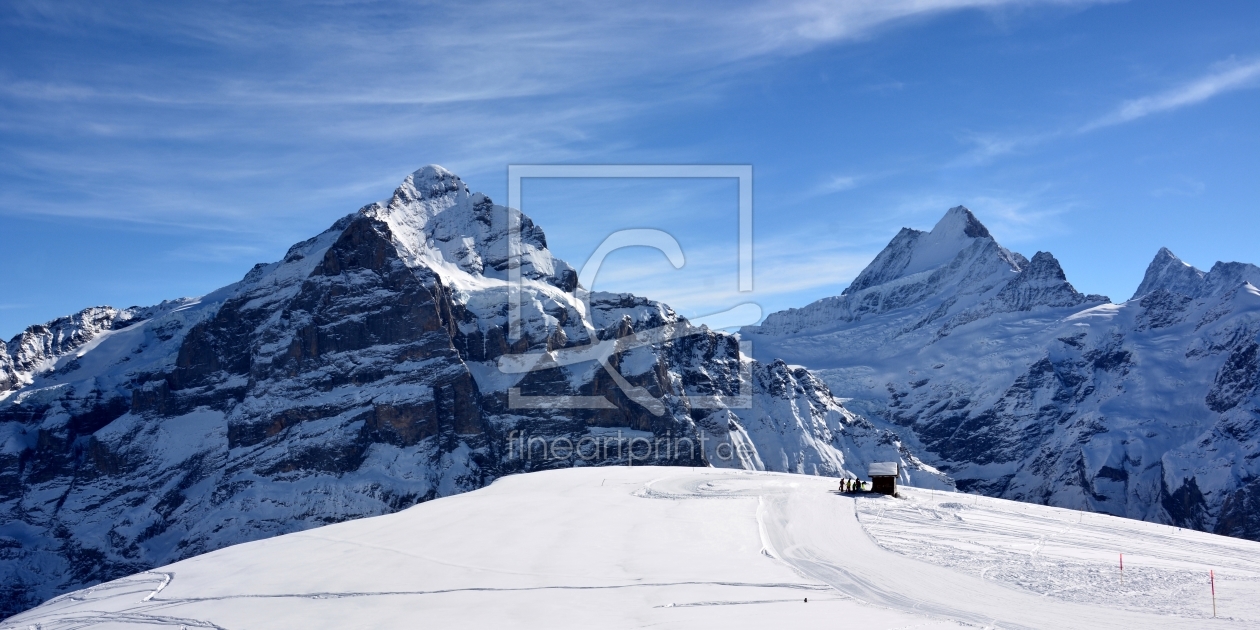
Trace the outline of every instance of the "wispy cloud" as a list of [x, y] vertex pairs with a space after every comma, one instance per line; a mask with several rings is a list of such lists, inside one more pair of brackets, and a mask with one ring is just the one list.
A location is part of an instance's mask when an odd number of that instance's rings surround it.
[[908, 20], [964, 10], [1095, 3], [1107, 0], [866, 0], [844, 2], [747, 0], [723, 6], [723, 12], [706, 6], [683, 7], [653, 0], [626, 5], [595, 5], [573, 2], [523, 4], [491, 1], [452, 6], [376, 2], [351, 7], [343, 3], [302, 4], [267, 12], [241, 2], [166, 8], [124, 3], [107, 12], [89, 4], [67, 3], [55, 8], [40, 2], [15, 2], [17, 25], [78, 37], [89, 31], [124, 32], [205, 49], [203, 53], [259, 56], [249, 73], [237, 67], [189, 67], [177, 61], [144, 60], [98, 70], [92, 83], [70, 75], [59, 81], [12, 80], [3, 89], [9, 96], [46, 100], [117, 100], [166, 104], [327, 106], [332, 105], [426, 105], [481, 102], [558, 94], [620, 82], [631, 76], [655, 76], [658, 80], [683, 75], [694, 83], [697, 71], [730, 71], [730, 63], [772, 55], [799, 53], [824, 44], [869, 38], [882, 29]]
[[1004, 134], [1000, 133], [967, 133], [961, 135], [960, 141], [972, 147], [947, 163], [945, 167], [969, 167], [986, 165], [998, 158], [1032, 150], [1048, 142], [1138, 120], [1153, 114], [1170, 111], [1197, 104], [1232, 91], [1260, 86], [1260, 60], [1242, 64], [1232, 59], [1218, 64], [1206, 75], [1155, 94], [1125, 101], [1110, 112], [1076, 128], [1064, 128], [1048, 131]]
[[223, 262], [237, 260], [243, 257], [259, 257], [270, 253], [266, 248], [252, 245], [244, 245], [233, 243], [199, 243], [179, 249], [170, 251], [168, 255], [172, 259], [199, 262]]
[[1178, 109], [1200, 103], [1227, 92], [1260, 85], [1260, 59], [1245, 64], [1231, 60], [1221, 64], [1208, 74], [1159, 93], [1127, 101], [1111, 112], [1088, 123], [1080, 128], [1078, 132], [1086, 132], [1101, 128], [1130, 122], [1154, 114]]
[[909, 21], [962, 10], [987, 10], [1014, 9], [1050, 5], [1078, 5], [1095, 4], [1109, 0], [852, 0], [841, 2], [826, 0], [803, 0], [795, 2], [783, 2], [763, 4], [746, 13], [750, 22], [757, 25], [762, 34], [759, 49], [763, 51], [780, 49], [795, 50], [821, 42], [856, 40], [867, 38], [884, 28]]
[[973, 147], [949, 162], [946, 167], [968, 167], [985, 165], [1000, 157], [1032, 149], [1038, 145], [1059, 135], [1057, 132], [1023, 135], [979, 134], [966, 134], [962, 140]]
[[1202, 194], [1206, 188], [1205, 183], [1200, 180], [1182, 175], [1173, 178], [1164, 185], [1156, 189], [1151, 192], [1152, 196], [1157, 197], [1165, 197], [1169, 196], [1184, 197], [1193, 197]]
[[832, 177], [815, 187], [815, 192], [819, 194], [826, 194], [848, 190], [855, 188], [859, 184], [860, 177], [853, 175], [837, 175]]
[[871, 84], [858, 89], [864, 92], [887, 93], [897, 92], [906, 88], [905, 82], [893, 80]]
[[[1069, 194], [1065, 194], [1060, 187], [1048, 182], [1023, 189], [1015, 190], [1003, 188], [967, 188], [911, 192], [898, 201], [889, 203], [886, 208], [881, 209], [881, 214], [900, 218], [902, 226], [925, 230], [931, 229], [950, 207], [963, 204], [988, 228], [998, 242], [1008, 246], [1036, 241], [1068, 231], [1062, 217], [1078, 208], [1080, 203]], [[889, 237], [894, 233], [889, 226], [884, 233]]]
[[812, 200], [816, 198], [866, 187], [876, 182], [890, 177], [902, 172], [900, 168], [890, 168], [882, 170], [865, 172], [840, 172], [824, 176], [814, 185], [805, 188], [796, 194], [785, 197], [790, 203], [797, 203]]
[[[375, 154], [424, 161], [439, 159], [470, 174], [534, 155], [558, 158], [608, 152], [602, 128], [659, 109], [718, 96], [731, 79], [747, 69], [830, 44], [869, 39], [897, 25], [950, 12], [1090, 3], [1094, 0], [868, 0], [844, 2], [746, 0], [722, 6], [681, 6], [656, 0], [623, 5], [554, 2], [529, 5], [495, 0], [468, 4], [371, 2], [298, 4], [226, 2], [170, 7], [123, 1], [106, 10], [91, 2], [49, 3], [14, 0], [0, 28], [73, 43], [76, 61], [33, 75], [21, 55], [0, 66], [1, 127], [15, 134], [38, 132], [38, 146], [72, 145], [79, 156], [109, 155], [100, 162], [144, 164], [151, 178], [188, 182], [249, 160], [261, 165], [294, 164], [294, 174], [314, 173], [315, 154], [331, 155], [337, 148], [375, 142]], [[0, 210], [103, 217], [117, 212], [127, 222], [144, 213], [168, 221], [171, 208], [131, 203], [129, 195], [63, 205], [41, 192]], [[60, 165], [9, 164], [10, 169], [26, 168], [50, 187], [82, 174], [68, 159]], [[336, 173], [350, 181], [362, 181], [381, 171], [377, 163]], [[168, 56], [131, 48], [138, 40], [180, 51]], [[180, 206], [187, 216], [213, 201]], [[107, 184], [125, 189], [128, 179], [116, 178]], [[148, 180], [134, 187], [155, 190]], [[167, 145], [155, 153], [152, 142]]]
[[[0, 11], [0, 135], [0, 218], [38, 216], [67, 224], [115, 224], [131, 233], [182, 233], [192, 245], [155, 245], [134, 257], [161, 261], [176, 256], [229, 267], [235, 257], [245, 264], [272, 257], [367, 201], [385, 196], [405, 173], [427, 162], [441, 162], [487, 193], [502, 179], [506, 162], [624, 160], [696, 159], [692, 137], [662, 141], [634, 127], [665, 111], [684, 120], [697, 104], [720, 103], [769, 65], [825, 47], [873, 40], [884, 33], [951, 13], [1003, 11], [1088, 3], [1056, 0], [850, 0], [837, 2], [754, 0], [686, 6], [662, 0], [623, 3], [478, 1], [465, 3], [346, 0], [167, 4], [128, 0], [116, 2], [11, 0]], [[783, 240], [781, 258], [758, 236], [757, 295], [778, 296], [847, 282], [881, 245]], [[678, 304], [724, 304], [721, 281], [731, 262], [713, 262], [711, 290], [698, 253], [687, 284], [674, 283], [668, 267], [641, 285]], [[875, 176], [859, 164], [828, 179], [815, 180], [820, 195], [865, 188]], [[869, 88], [894, 93], [904, 84], [888, 80]], [[665, 199], [660, 207], [682, 207], [682, 201]], [[648, 206], [633, 210], [653, 218]]]
[[1066, 228], [1061, 221], [1061, 217], [1075, 208], [1076, 204], [1067, 200], [1053, 198], [1044, 191], [1035, 191], [1026, 195], [978, 195], [971, 198], [968, 206], [1003, 243], [1015, 244], [1039, 241], [1051, 236], [1065, 232]]

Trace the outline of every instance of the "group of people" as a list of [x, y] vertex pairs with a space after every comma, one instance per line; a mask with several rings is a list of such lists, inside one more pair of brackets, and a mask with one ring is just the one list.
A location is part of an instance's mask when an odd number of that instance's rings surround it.
[[842, 479], [841, 482], [839, 491], [843, 493], [852, 492], [858, 492], [865, 491], [865, 483], [857, 479]]

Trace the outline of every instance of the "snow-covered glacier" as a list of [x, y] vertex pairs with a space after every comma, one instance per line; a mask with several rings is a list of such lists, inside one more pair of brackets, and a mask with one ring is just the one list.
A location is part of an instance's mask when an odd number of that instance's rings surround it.
[[[948, 478], [919, 461], [888, 424], [848, 411], [810, 371], [778, 361], [760, 362], [742, 354], [737, 337], [692, 325], [665, 305], [631, 295], [595, 292], [583, 301], [573, 267], [550, 255], [543, 230], [519, 213], [519, 258], [509, 257], [509, 212], [440, 167], [428, 166], [408, 176], [389, 199], [360, 208], [317, 236], [293, 246], [280, 261], [255, 266], [241, 281], [199, 298], [173, 300], [148, 308], [93, 308], [27, 330], [3, 346], [0, 370], [0, 616], [8, 616], [64, 592], [232, 545], [346, 520], [390, 513], [423, 501], [479, 488], [511, 473], [574, 466], [642, 464], [720, 466], [830, 476], [860, 474], [872, 460], [900, 459], [914, 485], [949, 488]], [[597, 361], [559, 362], [524, 371], [503, 370], [503, 356], [546, 355], [581, 348], [605, 348], [608, 370]], [[602, 408], [572, 410], [512, 405], [512, 395], [603, 399]], [[515, 340], [508, 329], [510, 272], [519, 261], [522, 335]], [[697, 405], [689, 401], [738, 394], [751, 384], [751, 404]], [[666, 330], [657, 342], [630, 343], [641, 332]], [[641, 448], [633, 463], [622, 446]]]
[[1053, 255], [1040, 251], [1030, 260], [999, 245], [970, 211], [959, 206], [950, 210], [930, 232], [903, 229], [841, 295], [769, 315], [761, 325], [742, 329], [761, 360], [780, 359], [815, 370], [851, 410], [898, 426], [905, 444], [955, 480], [959, 489], [991, 496], [1099, 512], [1260, 540], [1260, 270], [1246, 263], [1218, 263], [1208, 272], [1193, 268], [1164, 248], [1155, 256], [1134, 296], [1122, 304], [1074, 290]]

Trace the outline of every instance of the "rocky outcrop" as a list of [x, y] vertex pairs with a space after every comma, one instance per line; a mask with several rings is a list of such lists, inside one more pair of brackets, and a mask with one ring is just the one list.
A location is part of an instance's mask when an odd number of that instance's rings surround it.
[[120, 310], [109, 307], [90, 307], [70, 316], [59, 318], [45, 324], [31, 326], [4, 345], [0, 354], [0, 397], [31, 383], [34, 374], [59, 367], [64, 370], [74, 370], [73, 360], [68, 360], [57, 366], [60, 359], [90, 343], [103, 333], [123, 328], [137, 320], [143, 318], [138, 308]]
[[1009, 284], [1029, 262], [1022, 256], [1000, 246], [967, 208], [959, 206], [948, 211], [929, 233], [904, 227], [840, 296], [823, 299], [804, 307], [769, 314], [761, 325], [748, 331], [764, 343], [800, 333], [819, 334], [826, 330], [852, 325], [865, 319], [881, 320], [878, 330], [868, 330], [871, 347], [916, 332], [992, 297], [995, 289]]

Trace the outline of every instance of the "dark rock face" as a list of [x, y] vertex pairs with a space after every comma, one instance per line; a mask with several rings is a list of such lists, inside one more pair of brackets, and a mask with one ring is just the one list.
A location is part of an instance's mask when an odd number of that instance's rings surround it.
[[1224, 413], [1238, 406], [1248, 399], [1254, 397], [1260, 384], [1260, 345], [1255, 340], [1248, 343], [1240, 343], [1231, 352], [1217, 374], [1212, 387], [1204, 400], [1209, 408], [1218, 413]]
[[[26, 332], [6, 347], [0, 417], [0, 617], [18, 612], [57, 594], [237, 543], [401, 509], [419, 502], [474, 489], [506, 474], [570, 466], [635, 464], [718, 465], [829, 475], [845, 474], [875, 459], [900, 459], [924, 484], [946, 485], [941, 475], [922, 467], [896, 436], [843, 409], [824, 384], [804, 369], [750, 361], [734, 337], [691, 326], [666, 306], [629, 295], [594, 293], [585, 315], [574, 295], [576, 272], [549, 254], [542, 231], [522, 216], [524, 301], [522, 338], [511, 340], [507, 316], [507, 209], [468, 191], [456, 176], [433, 166], [414, 173], [387, 203], [370, 205], [290, 250], [282, 261], [255, 266], [241, 281], [202, 298], [169, 302], [147, 309], [93, 309]], [[503, 356], [562, 351], [664, 329], [680, 332], [656, 343], [618, 349], [608, 357], [609, 370], [591, 361], [514, 374], [499, 369]], [[530, 397], [603, 397], [601, 407], [575, 409], [513, 406], [511, 391]], [[703, 396], [727, 396], [730, 404], [696, 405]]]
[[762, 361], [780, 357], [816, 370], [847, 405], [875, 421], [887, 420], [928, 462], [953, 476], [959, 489], [1013, 499], [1096, 511], [1257, 539], [1260, 523], [1255, 481], [1260, 473], [1260, 268], [1242, 263], [1217, 263], [1208, 273], [1193, 268], [1164, 248], [1156, 255], [1133, 299], [1120, 305], [1074, 290], [1054, 256], [1040, 251], [1029, 260], [1001, 248], [990, 237], [960, 238], [973, 217], [953, 208], [930, 234], [904, 228], [843, 295], [766, 317], [764, 325], [743, 329]]
[[898, 277], [910, 263], [915, 245], [921, 237], [928, 233], [903, 227], [889, 244], [876, 258], [844, 291], [841, 295], [848, 295], [873, 286], [883, 284]]
[[1094, 302], [1105, 301], [1097, 296], [1085, 296], [1076, 291], [1067, 281], [1066, 277], [1057, 260], [1048, 252], [1037, 252], [1029, 262], [1019, 272], [1014, 279], [1002, 288], [996, 297], [1010, 310], [1027, 311], [1037, 306], [1049, 306], [1053, 307], [1076, 306], [1086, 302]]
[[1132, 299], [1140, 298], [1161, 289], [1167, 292], [1196, 298], [1204, 282], [1205, 274], [1180, 260], [1168, 248], [1161, 248], [1147, 268], [1143, 279]]
[[1260, 541], [1260, 519], [1255, 518], [1260, 512], [1260, 479], [1254, 478], [1243, 479], [1237, 489], [1226, 497], [1222, 504], [1219, 516], [1216, 523], [1215, 533]]

